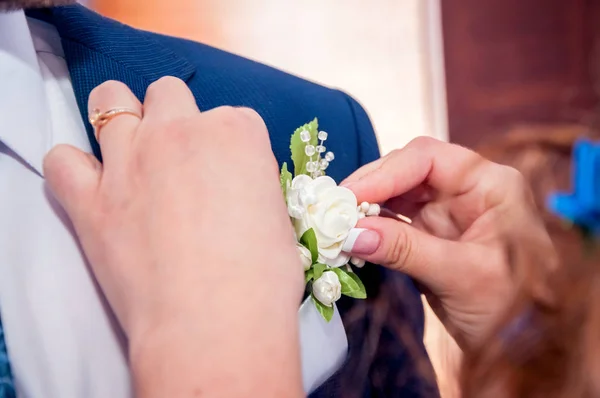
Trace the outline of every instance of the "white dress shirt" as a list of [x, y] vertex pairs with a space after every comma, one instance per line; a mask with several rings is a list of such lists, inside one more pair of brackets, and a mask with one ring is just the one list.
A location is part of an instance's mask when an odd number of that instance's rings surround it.
[[[0, 14], [0, 309], [8, 351], [19, 397], [38, 398], [127, 398], [133, 395], [127, 362], [125, 341], [93, 278], [69, 220], [45, 186], [42, 167], [45, 154], [55, 145], [66, 142], [85, 151], [92, 152], [76, 102], [59, 36], [54, 27], [43, 22], [26, 18], [23, 12]], [[299, 311], [304, 385], [307, 392], [312, 391], [340, 367], [346, 357], [347, 341], [338, 311], [329, 324], [325, 324], [312, 304], [307, 301]]]
[[83, 256], [69, 220], [45, 187], [42, 167], [44, 155], [56, 144], [67, 143], [89, 152], [90, 146], [73, 91], [59, 36], [53, 26], [25, 17], [23, 12], [0, 14], [0, 154], [0, 309], [18, 395], [22, 397], [46, 398], [87, 398], [128, 397], [132, 395], [123, 339], [114, 325]]

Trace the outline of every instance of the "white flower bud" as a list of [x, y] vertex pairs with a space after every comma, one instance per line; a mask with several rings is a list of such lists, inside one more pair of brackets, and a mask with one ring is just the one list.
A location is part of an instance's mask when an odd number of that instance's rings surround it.
[[366, 261], [357, 257], [351, 257], [351, 258], [350, 262], [355, 266], [358, 268], [363, 268], [366, 263]]
[[322, 276], [313, 283], [313, 294], [316, 299], [324, 305], [331, 307], [333, 303], [337, 301], [341, 296], [341, 284], [336, 273], [331, 271], [325, 271]]
[[362, 202], [360, 205], [360, 211], [364, 212], [362, 213], [367, 213], [370, 207], [370, 204], [367, 202]]
[[312, 265], [312, 258], [310, 250], [308, 249], [304, 246], [298, 243], [296, 245], [302, 264], [305, 271], [309, 269]]

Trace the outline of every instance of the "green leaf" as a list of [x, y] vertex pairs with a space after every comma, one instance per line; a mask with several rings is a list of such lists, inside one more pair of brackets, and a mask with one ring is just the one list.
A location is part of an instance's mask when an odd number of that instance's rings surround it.
[[328, 265], [316, 263], [318, 264], [314, 264], [312, 268], [314, 270], [313, 279], [316, 280], [320, 278], [325, 270], [329, 267], [326, 266]]
[[[305, 146], [308, 144], [317, 146], [318, 140], [318, 121], [316, 117], [314, 120], [298, 128], [291, 137], [290, 146], [291, 154], [291, 158], [294, 164], [294, 175], [297, 176], [303, 174], [308, 174], [306, 170], [306, 164], [310, 158], [305, 153]], [[301, 142], [300, 133], [305, 130], [309, 131], [312, 139], [307, 143]]]
[[311, 294], [312, 299], [317, 309], [324, 319], [328, 322], [332, 319], [334, 313], [334, 309], [333, 305], [330, 307], [324, 305]]
[[284, 162], [281, 169], [280, 176], [280, 180], [281, 188], [285, 199], [287, 196], [287, 190], [288, 188], [291, 184], [292, 178], [292, 174], [288, 171], [286, 162]]
[[312, 268], [308, 269], [310, 270], [305, 271], [305, 283], [307, 283], [313, 279], [314, 273], [314, 269]]
[[366, 290], [364, 286], [356, 274], [352, 273], [348, 273], [341, 268], [332, 268], [331, 270], [336, 273], [340, 281], [342, 289], [341, 288], [341, 293], [345, 295], [353, 298], [362, 299], [366, 299]]
[[312, 262], [315, 263], [318, 258], [318, 248], [316, 235], [313, 229], [311, 227], [303, 234], [299, 242], [304, 245], [311, 253]]
[[[366, 289], [363, 283], [357, 274], [353, 272], [348, 273], [348, 274], [359, 286], [359, 292], [361, 293], [361, 297], [353, 297], [356, 298], [363, 299], [367, 297], [367, 294]], [[349, 296], [352, 297], [354, 296]]]

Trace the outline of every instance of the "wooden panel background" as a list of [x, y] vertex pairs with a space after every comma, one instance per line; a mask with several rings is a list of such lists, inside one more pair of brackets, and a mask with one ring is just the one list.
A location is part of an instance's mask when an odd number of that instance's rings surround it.
[[597, 98], [593, 83], [600, 77], [600, 64], [593, 62], [599, 54], [595, 50], [595, 38], [599, 30], [598, 20], [599, 0], [442, 0], [442, 19], [445, 49], [447, 92], [450, 136], [452, 140], [468, 145], [474, 145], [487, 135], [494, 134], [522, 121], [552, 123], [572, 121], [583, 121], [591, 117]]

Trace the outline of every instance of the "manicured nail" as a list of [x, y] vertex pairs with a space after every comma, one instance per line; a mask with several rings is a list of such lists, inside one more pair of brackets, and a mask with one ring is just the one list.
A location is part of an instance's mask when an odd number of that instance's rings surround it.
[[363, 255], [368, 255], [373, 253], [378, 249], [381, 238], [377, 232], [361, 228], [355, 228], [350, 231], [346, 240], [341, 250], [348, 253]]

